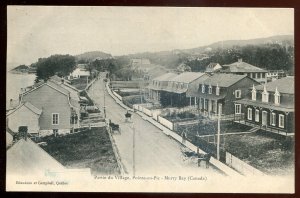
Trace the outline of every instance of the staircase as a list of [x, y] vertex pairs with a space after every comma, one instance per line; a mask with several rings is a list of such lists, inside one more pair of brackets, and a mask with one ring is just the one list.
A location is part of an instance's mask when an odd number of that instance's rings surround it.
[[258, 127], [254, 127], [252, 128], [247, 132], [249, 132], [254, 133], [258, 131], [260, 128]]

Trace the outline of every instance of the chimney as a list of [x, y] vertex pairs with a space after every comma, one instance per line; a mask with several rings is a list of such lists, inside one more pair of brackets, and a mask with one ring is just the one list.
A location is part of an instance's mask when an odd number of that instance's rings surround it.
[[13, 108], [13, 99], [10, 99], [10, 107]]
[[239, 58], [238, 61], [240, 64], [242, 62], [242, 58]]
[[28, 129], [28, 127], [26, 126], [19, 126], [19, 130], [18, 130], [20, 138], [23, 138], [26, 142], [27, 138], [28, 133], [27, 135]]

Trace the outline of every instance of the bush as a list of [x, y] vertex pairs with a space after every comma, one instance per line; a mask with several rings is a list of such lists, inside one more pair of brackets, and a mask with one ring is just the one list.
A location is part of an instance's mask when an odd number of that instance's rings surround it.
[[131, 96], [127, 96], [122, 98], [122, 102], [126, 105], [132, 108], [133, 106], [133, 104], [138, 104], [145, 103], [146, 101], [142, 95], [142, 102], [141, 99], [141, 95], [133, 95]]

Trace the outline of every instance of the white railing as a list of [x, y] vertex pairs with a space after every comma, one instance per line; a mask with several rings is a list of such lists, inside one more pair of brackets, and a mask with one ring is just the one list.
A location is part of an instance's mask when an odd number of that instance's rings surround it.
[[231, 154], [232, 153], [226, 152], [226, 164], [246, 176], [260, 176], [264, 175], [264, 173], [255, 168], [243, 161]]
[[111, 92], [118, 98], [118, 99], [122, 101], [122, 97], [114, 91]]
[[173, 130], [173, 123], [166, 119], [160, 116], [158, 116], [158, 122], [170, 129]]

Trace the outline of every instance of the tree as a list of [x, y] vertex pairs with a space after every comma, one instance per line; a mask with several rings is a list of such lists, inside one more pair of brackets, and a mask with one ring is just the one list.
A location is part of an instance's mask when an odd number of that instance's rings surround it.
[[76, 63], [75, 62], [75, 57], [74, 57], [70, 55], [53, 55], [47, 58], [40, 58], [36, 64], [35, 62], [35, 66], [37, 69], [37, 77], [36, 81], [49, 79], [50, 77], [56, 74], [61, 77], [67, 75], [72, 72], [75, 68]]

